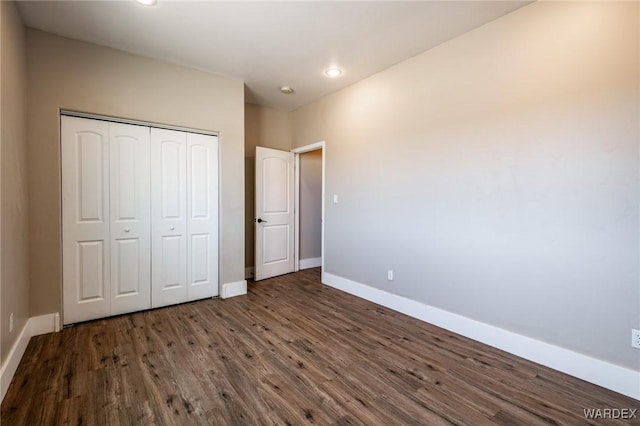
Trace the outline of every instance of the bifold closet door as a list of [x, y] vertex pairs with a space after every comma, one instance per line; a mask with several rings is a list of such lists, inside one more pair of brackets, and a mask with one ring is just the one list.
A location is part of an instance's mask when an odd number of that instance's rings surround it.
[[82, 321], [210, 297], [218, 295], [218, 137], [83, 118], [61, 116], [63, 222], [63, 278], [64, 324]]
[[63, 220], [63, 278], [64, 320], [65, 324], [150, 308], [150, 212], [149, 127], [111, 123], [98, 120], [61, 116]]
[[216, 136], [187, 133], [187, 168], [188, 172], [187, 185], [187, 227], [188, 231], [187, 244], [188, 248], [187, 299], [190, 301], [219, 295], [218, 276], [218, 137]]
[[187, 298], [187, 165], [186, 157], [187, 136], [184, 132], [152, 128], [151, 132], [152, 222], [152, 306], [156, 307], [185, 302]]
[[147, 309], [151, 308], [151, 296], [150, 185], [150, 135], [148, 127], [143, 126], [109, 123], [110, 163], [111, 273], [111, 315]]
[[159, 307], [218, 295], [218, 140], [216, 136], [211, 136], [151, 128], [152, 209], [152, 307]]
[[68, 324], [110, 315], [110, 271], [109, 168], [109, 126], [108, 122], [61, 116], [61, 141], [63, 217], [63, 286], [64, 324]]

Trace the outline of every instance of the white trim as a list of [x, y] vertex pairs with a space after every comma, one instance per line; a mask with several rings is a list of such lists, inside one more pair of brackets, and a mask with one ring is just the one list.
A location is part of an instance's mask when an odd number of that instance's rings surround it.
[[389, 308], [464, 336], [481, 342], [526, 359], [636, 399], [640, 400], [640, 372], [629, 369], [597, 359], [557, 346], [474, 320], [400, 296], [332, 274], [322, 272], [322, 282], [327, 285]]
[[300, 270], [318, 267], [320, 267], [322, 263], [322, 258], [320, 257], [316, 257], [318, 258], [314, 258], [300, 259], [299, 264], [299, 268]]
[[31, 335], [31, 331], [29, 321], [27, 321], [14, 345], [8, 355], [0, 371], [0, 400], [3, 399], [7, 391], [15, 373], [28, 345]]
[[245, 280], [235, 282], [223, 284], [222, 287], [221, 298], [224, 299], [247, 294], [247, 281]]
[[245, 279], [253, 279], [254, 277], [254, 267], [246, 267], [245, 270]]
[[59, 321], [59, 313], [53, 313], [36, 317], [32, 317], [28, 319], [8, 355], [4, 363], [0, 369], [0, 401], [2, 401], [9, 387], [22, 358], [30, 341], [31, 337], [42, 334], [59, 331], [59, 324], [55, 321]]
[[218, 159], [217, 170], [218, 175], [217, 180], [218, 186], [217, 191], [218, 195], [217, 206], [217, 268], [217, 278], [218, 294], [222, 294], [221, 270], [222, 270], [222, 253], [221, 222], [222, 214], [221, 216], [222, 208], [221, 210], [222, 202], [222, 187], [221, 182], [223, 182], [222, 175], [222, 141], [220, 135], [218, 135], [218, 151], [217, 155]]
[[294, 272], [298, 272], [300, 269], [300, 199], [300, 153], [294, 153]]
[[291, 152], [295, 154], [298, 154], [312, 151], [320, 149], [324, 149], [325, 145], [325, 141], [319, 141], [319, 142], [292, 149]]
[[299, 257], [299, 235], [300, 219], [299, 215], [300, 207], [300, 177], [299, 158], [300, 154], [321, 149], [322, 151], [322, 169], [321, 194], [322, 198], [321, 203], [321, 262], [319, 266], [324, 269], [324, 242], [325, 202], [325, 185], [326, 145], [325, 140], [290, 150], [294, 155], [294, 207], [295, 211], [294, 218], [294, 271], [298, 271], [305, 268], [301, 266], [301, 261]]
[[31, 337], [43, 334], [51, 333], [59, 330], [59, 326], [55, 320], [60, 316], [56, 313], [53, 313], [30, 318], [29, 321], [31, 329]]

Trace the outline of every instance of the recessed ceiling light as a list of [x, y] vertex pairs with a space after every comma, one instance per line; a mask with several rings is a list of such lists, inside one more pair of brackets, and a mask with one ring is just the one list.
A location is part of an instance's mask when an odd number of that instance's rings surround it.
[[156, 5], [157, 1], [158, 0], [134, 0], [138, 3], [147, 6], [151, 6]]
[[280, 87], [280, 89], [281, 92], [286, 94], [290, 94], [294, 93], [294, 89], [292, 87], [288, 86], [284, 86]]
[[340, 68], [334, 67], [332, 67], [325, 70], [324, 73], [327, 77], [334, 78], [335, 78], [339, 77], [342, 73], [343, 72]]

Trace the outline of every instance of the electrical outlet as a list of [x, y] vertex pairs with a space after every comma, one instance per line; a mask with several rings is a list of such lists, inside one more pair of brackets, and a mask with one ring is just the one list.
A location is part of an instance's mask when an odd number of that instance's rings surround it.
[[632, 344], [631, 342], [632, 347], [637, 348], [635, 349], [640, 349], [640, 330], [636, 329], [632, 329]]
[[388, 270], [387, 273], [387, 280], [389, 281], [393, 281], [394, 277], [393, 272], [393, 270]]
[[13, 332], [14, 324], [14, 315], [15, 314], [11, 313], [9, 319], [9, 331], [10, 333]]

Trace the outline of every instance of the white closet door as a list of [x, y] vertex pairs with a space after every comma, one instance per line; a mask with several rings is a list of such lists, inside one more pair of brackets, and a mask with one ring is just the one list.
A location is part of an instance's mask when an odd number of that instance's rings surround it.
[[187, 133], [187, 169], [188, 173], [187, 184], [188, 247], [187, 300], [195, 300], [215, 296], [219, 294], [218, 287], [218, 137]]
[[151, 251], [150, 240], [150, 169], [149, 150], [150, 128], [143, 126], [109, 123], [110, 141], [111, 247], [111, 314], [118, 314], [151, 308], [150, 255]]
[[255, 184], [255, 281], [262, 280], [294, 271], [294, 153], [261, 147], [256, 147]]
[[186, 206], [187, 202], [186, 173], [186, 133], [152, 128], [151, 133], [151, 171], [152, 183], [151, 187], [152, 233], [152, 307], [164, 306], [187, 301], [187, 215]]
[[109, 179], [109, 146], [107, 122], [62, 116], [61, 121], [61, 131], [63, 219], [63, 281], [64, 325], [110, 315], [110, 266]]

